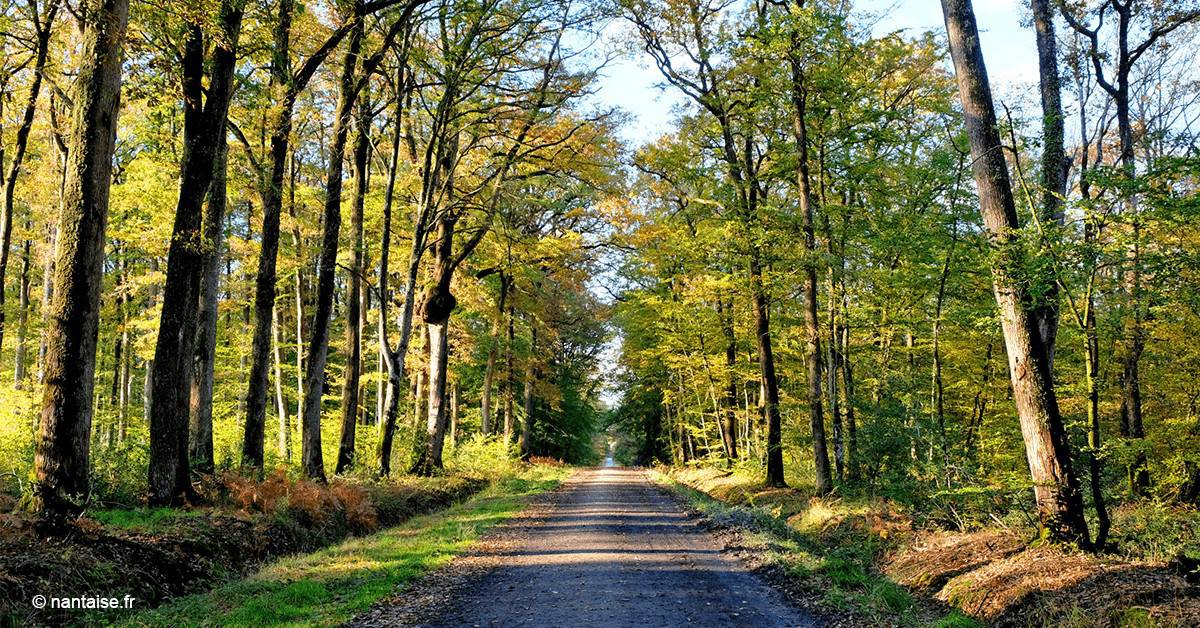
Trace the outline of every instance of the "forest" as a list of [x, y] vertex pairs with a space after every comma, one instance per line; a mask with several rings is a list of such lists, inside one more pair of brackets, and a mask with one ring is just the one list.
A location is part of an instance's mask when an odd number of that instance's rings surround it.
[[[675, 515], [635, 486], [660, 486], [700, 517], [767, 545], [750, 568], [803, 612], [799, 621], [762, 607], [782, 625], [1194, 625], [1200, 612], [1200, 146], [1200, 3], [1190, 0], [1035, 0], [1007, 3], [1010, 23], [990, 22], [992, 3], [943, 0], [929, 29], [891, 28], [889, 21], [924, 3], [831, 0], [0, 0], [0, 588], [0, 618], [7, 622], [146, 625], [407, 624], [391, 596], [510, 516], [525, 521], [527, 504], [599, 483]], [[331, 580], [330, 556], [352, 537], [408, 566], [383, 580]], [[134, 594], [139, 614], [30, 611], [30, 596]], [[262, 578], [289, 559], [279, 596], [314, 578], [325, 596], [289, 616], [240, 577]], [[1033, 61], [1020, 78], [987, 72], [1021, 50]], [[387, 535], [410, 529], [435, 539], [415, 550]], [[632, 66], [655, 84], [656, 101], [634, 92]], [[599, 618], [545, 615], [547, 623], [612, 624]], [[554, 582], [558, 563], [533, 561], [531, 570]], [[469, 613], [441, 615], [444, 625], [484, 621]], [[667, 121], [650, 132], [635, 122], [649, 113]], [[460, 608], [495, 606], [461, 594]], [[689, 586], [665, 579], [639, 588]]]

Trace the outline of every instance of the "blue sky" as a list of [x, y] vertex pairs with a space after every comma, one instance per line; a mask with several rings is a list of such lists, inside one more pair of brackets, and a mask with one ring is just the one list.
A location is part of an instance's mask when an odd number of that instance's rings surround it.
[[[614, 60], [605, 69], [596, 99], [603, 105], [620, 107], [631, 117], [621, 135], [634, 148], [670, 130], [673, 106], [682, 98], [670, 88], [660, 89], [662, 81], [657, 69], [642, 55]], [[1033, 84], [1037, 76], [1037, 62], [1033, 30], [1021, 24], [1029, 21], [1027, 3], [1020, 0], [976, 0], [975, 6], [985, 58], [996, 95], [1003, 100], [1008, 93], [1017, 93], [1023, 86]], [[855, 3], [855, 11], [881, 15], [874, 32], [880, 34], [900, 30], [916, 35], [928, 30], [943, 32], [941, 6], [939, 0], [861, 0]]]

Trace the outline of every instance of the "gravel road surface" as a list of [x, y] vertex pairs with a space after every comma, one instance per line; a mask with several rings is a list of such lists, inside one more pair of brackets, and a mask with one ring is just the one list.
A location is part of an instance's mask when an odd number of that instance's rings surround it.
[[682, 626], [750, 626], [757, 628], [818, 625], [819, 621], [788, 604], [780, 594], [747, 571], [737, 559], [722, 552], [716, 540], [639, 469], [605, 468], [580, 471], [557, 490], [542, 496], [521, 514], [482, 539], [474, 550], [418, 581], [414, 586], [353, 621], [353, 626]]

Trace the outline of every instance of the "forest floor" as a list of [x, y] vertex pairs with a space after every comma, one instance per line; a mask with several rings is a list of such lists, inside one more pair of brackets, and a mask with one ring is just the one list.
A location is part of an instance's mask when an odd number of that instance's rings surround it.
[[130, 615], [128, 611], [99, 611], [38, 609], [37, 598], [101, 597], [134, 600], [132, 608], [142, 610], [241, 577], [265, 563], [284, 556], [312, 552], [352, 536], [363, 536], [401, 523], [423, 513], [445, 509], [488, 486], [488, 480], [458, 476], [431, 478], [400, 478], [379, 481], [337, 480], [327, 485], [299, 480], [278, 472], [262, 481], [229, 475], [211, 479], [203, 489], [208, 505], [188, 508], [141, 508], [94, 511], [62, 530], [46, 533], [25, 513], [0, 514], [0, 626], [108, 622]]
[[368, 627], [404, 625], [439, 626], [528, 625], [572, 626], [718, 626], [745, 625], [757, 627], [824, 625], [827, 621], [791, 605], [784, 596], [754, 576], [737, 558], [723, 551], [719, 541], [704, 528], [700, 519], [686, 511], [672, 496], [651, 482], [643, 470], [607, 468], [580, 471], [557, 491], [542, 496], [516, 518], [483, 539], [473, 550], [351, 622], [352, 626]]
[[1029, 542], [1034, 532], [995, 527], [960, 531], [931, 528], [917, 529], [902, 507], [885, 500], [819, 499], [801, 490], [764, 488], [759, 480], [712, 468], [662, 469], [658, 479], [670, 486], [698, 512], [731, 551], [799, 603], [818, 612], [840, 614], [837, 623], [849, 625], [1028, 626], [1200, 626], [1200, 588], [1189, 583], [1174, 566], [1161, 561], [1135, 560], [1116, 555], [1097, 555]]

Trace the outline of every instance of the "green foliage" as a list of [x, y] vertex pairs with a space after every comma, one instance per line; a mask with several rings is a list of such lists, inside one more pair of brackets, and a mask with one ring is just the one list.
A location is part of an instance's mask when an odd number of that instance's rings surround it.
[[154, 532], [168, 527], [178, 519], [182, 518], [198, 516], [198, 513], [171, 508], [161, 507], [159, 508], [148, 508], [101, 510], [89, 513], [89, 516], [101, 524], [107, 526], [146, 532]]
[[1181, 555], [1200, 557], [1200, 511], [1172, 504], [1148, 501], [1137, 503], [1125, 504], [1113, 510], [1112, 515], [1114, 532], [1112, 540], [1124, 555], [1137, 559], [1167, 562]]
[[940, 619], [933, 624], [933, 628], [978, 628], [982, 625], [979, 621], [964, 614], [960, 611], [954, 610], [944, 617]]

